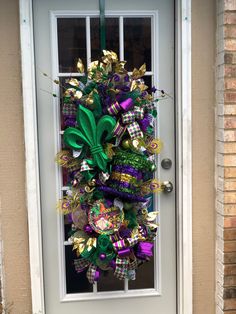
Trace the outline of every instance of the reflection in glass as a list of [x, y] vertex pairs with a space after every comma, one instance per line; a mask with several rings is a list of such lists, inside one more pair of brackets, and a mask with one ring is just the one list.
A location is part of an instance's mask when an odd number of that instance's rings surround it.
[[152, 80], [152, 76], [145, 76], [142, 78], [144, 81], [145, 85], [149, 86], [148, 87], [147, 92], [150, 93], [151, 93], [151, 88], [153, 85]]
[[128, 285], [129, 289], [129, 290], [134, 289], [143, 289], [154, 288], [154, 258], [152, 257], [150, 261], [151, 262], [145, 263], [139, 266], [137, 271], [136, 272], [136, 280], [132, 281], [130, 280]]
[[[106, 18], [105, 22], [106, 28], [106, 48], [107, 50], [111, 50], [115, 52], [119, 55], [119, 19], [117, 18]], [[100, 34], [99, 27], [100, 23], [99, 18], [92, 18], [90, 19], [91, 31], [91, 59], [92, 61], [96, 60], [101, 56], [100, 41]]]
[[86, 23], [85, 18], [58, 18], [57, 22], [58, 30], [58, 44], [59, 66], [59, 72], [77, 72], [76, 65], [78, 58], [81, 58], [84, 64], [86, 64]]
[[124, 58], [127, 62], [128, 70], [132, 71], [134, 67], [138, 67], [145, 63], [146, 63], [147, 71], [152, 71], [151, 66], [152, 68], [151, 61], [151, 18], [124, 18]]
[[65, 264], [66, 272], [66, 281], [67, 293], [81, 293], [92, 292], [93, 290], [93, 285], [89, 283], [87, 279], [86, 274], [87, 268], [84, 272], [78, 273], [76, 273], [74, 265], [74, 259], [76, 259], [77, 258], [75, 252], [73, 251], [71, 246], [65, 246], [65, 250], [66, 266]]
[[108, 271], [104, 273], [103, 273], [99, 279], [97, 286], [97, 288], [99, 292], [104, 291], [113, 291], [124, 290], [124, 281], [116, 279], [116, 277], [114, 277], [113, 271]]

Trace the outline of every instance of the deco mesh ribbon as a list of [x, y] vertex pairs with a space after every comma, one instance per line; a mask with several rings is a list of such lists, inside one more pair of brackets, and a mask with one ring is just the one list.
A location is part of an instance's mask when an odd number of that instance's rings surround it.
[[56, 155], [56, 160], [63, 169], [63, 182], [70, 188], [63, 198], [58, 203], [58, 209], [66, 216], [65, 221], [71, 228], [68, 240], [72, 242], [73, 250], [78, 257], [74, 260], [75, 271], [79, 273], [86, 271], [88, 282], [93, 283], [100, 279], [104, 271], [113, 271], [115, 277], [121, 280], [127, 279], [135, 281], [136, 275], [135, 271], [138, 267], [152, 258], [153, 254], [154, 240], [158, 227], [157, 220], [158, 212], [151, 210], [153, 203], [152, 193], [161, 191], [161, 185], [154, 176], [156, 168], [154, 154], [159, 153], [162, 146], [161, 141], [154, 136], [154, 122], [157, 117], [156, 102], [158, 98], [154, 99], [153, 93], [148, 91], [143, 79], [146, 69], [145, 63], [139, 69], [135, 68], [130, 75], [125, 68], [125, 61], [119, 61], [115, 52], [104, 50], [102, 58], [91, 63], [85, 76], [82, 60], [78, 59], [77, 68], [82, 75], [79, 80], [74, 78], [68, 79], [64, 88], [64, 103], [62, 107], [62, 115], [64, 123], [64, 149]]

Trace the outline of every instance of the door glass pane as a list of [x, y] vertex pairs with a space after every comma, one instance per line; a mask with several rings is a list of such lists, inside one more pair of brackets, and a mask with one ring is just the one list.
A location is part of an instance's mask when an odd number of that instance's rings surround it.
[[67, 293], [77, 293], [92, 292], [93, 290], [93, 285], [88, 282], [86, 275], [86, 270], [82, 272], [78, 273], [76, 271], [74, 265], [74, 260], [77, 259], [76, 255], [73, 250], [72, 252], [72, 247], [70, 244], [69, 246], [65, 246], [65, 257], [66, 261], [65, 265], [66, 271], [66, 287]]
[[113, 275], [112, 271], [106, 271], [108, 272], [104, 272], [97, 284], [97, 288], [99, 292], [106, 291], [113, 291], [124, 290], [124, 281], [119, 280]]
[[[70, 72], [77, 72], [76, 65], [78, 58], [81, 58], [86, 66], [86, 18], [58, 18], [58, 41], [59, 71], [68, 73], [67, 77], [60, 77], [60, 119], [61, 131], [69, 127], [76, 126], [76, 118], [77, 106], [76, 102], [70, 102], [64, 95], [64, 91], [74, 87], [69, 84], [69, 80], [74, 79], [86, 84], [84, 76], [75, 77], [69, 76]], [[125, 60], [127, 60], [127, 70], [132, 71], [134, 67], [139, 67], [145, 62], [147, 66], [147, 70], [151, 71], [151, 18], [124, 18], [124, 44]], [[77, 273], [74, 266], [74, 261], [78, 258], [70, 245], [65, 245], [65, 256], [67, 293], [93, 292], [93, 288], [86, 278], [86, 272]], [[136, 280], [130, 280], [127, 288], [131, 290], [138, 289], [154, 288], [154, 257], [150, 262], [140, 265], [136, 273]], [[115, 51], [119, 56], [119, 18], [106, 18], [106, 49]], [[116, 279], [112, 271], [101, 271], [101, 275], [97, 285], [97, 292], [116, 291], [124, 291], [124, 281]], [[101, 54], [100, 48], [99, 17], [90, 17], [90, 30], [91, 40], [90, 44], [91, 50], [91, 59], [95, 60], [99, 58]], [[74, 228], [72, 218], [69, 214], [64, 217], [64, 240], [68, 241]], [[74, 169], [70, 170], [63, 168], [61, 173], [63, 186], [72, 186], [72, 179], [71, 173]], [[145, 83], [149, 88], [152, 87], [153, 76], [143, 77]], [[67, 195], [67, 191], [63, 191], [63, 197]], [[61, 143], [63, 149], [63, 136]]]
[[138, 67], [145, 63], [146, 63], [147, 71], [151, 71], [152, 66], [151, 61], [151, 18], [124, 18], [124, 54], [125, 58], [124, 58], [127, 62], [128, 71], [132, 71], [134, 67]]
[[134, 289], [141, 289], [154, 288], [154, 259], [153, 256], [149, 262], [144, 262], [144, 264], [140, 265], [136, 272], [136, 280], [130, 280], [129, 283], [128, 288], [129, 286], [129, 290]]
[[58, 45], [59, 67], [59, 72], [77, 72], [76, 67], [77, 59], [80, 58], [83, 60], [84, 64], [86, 64], [86, 22], [85, 18], [57, 18], [58, 36]]
[[[118, 55], [119, 51], [119, 19], [117, 18], [106, 18], [105, 22], [106, 36], [106, 48], [107, 50], [111, 50], [117, 53]], [[98, 59], [101, 54], [100, 45], [100, 32], [99, 27], [100, 23], [99, 18], [92, 18], [90, 19], [91, 31], [91, 60], [93, 61]]]
[[152, 92], [151, 89], [153, 85], [152, 80], [152, 76], [144, 76], [143, 78], [145, 85], [149, 86], [148, 87], [147, 92], [150, 93]]

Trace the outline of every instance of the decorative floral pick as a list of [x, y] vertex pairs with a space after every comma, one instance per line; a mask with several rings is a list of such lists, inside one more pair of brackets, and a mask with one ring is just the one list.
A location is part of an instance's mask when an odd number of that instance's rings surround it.
[[[84, 149], [86, 146], [90, 149], [92, 160], [88, 159], [87, 162], [91, 167], [97, 167], [105, 173], [107, 168], [107, 163], [109, 159], [103, 149], [102, 140], [104, 141], [104, 143], [111, 139], [113, 136], [113, 130], [116, 124], [116, 120], [110, 116], [106, 115], [100, 118], [97, 124], [96, 124], [94, 116], [92, 112], [88, 109], [80, 105], [77, 116], [77, 120], [78, 128], [74, 128], [72, 127], [65, 130], [64, 137], [65, 144], [72, 148], [76, 150]], [[103, 138], [103, 134], [105, 137]]]

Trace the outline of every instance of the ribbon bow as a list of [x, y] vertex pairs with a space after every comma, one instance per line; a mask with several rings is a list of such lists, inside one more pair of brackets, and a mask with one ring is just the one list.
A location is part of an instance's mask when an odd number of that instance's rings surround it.
[[138, 123], [138, 122], [135, 121], [126, 126], [125, 124], [125, 126], [120, 123], [120, 121], [118, 121], [113, 132], [114, 132], [114, 135], [117, 136], [118, 142], [119, 143], [121, 138], [124, 134], [126, 130], [127, 129], [130, 136], [132, 140], [138, 138], [142, 138], [143, 136], [143, 132], [142, 132]]
[[139, 241], [137, 250], [136, 255], [137, 257], [142, 260], [149, 260], [153, 255], [152, 249], [153, 249], [154, 244], [150, 242], [140, 242]]
[[140, 107], [135, 106], [134, 109], [123, 114], [122, 115], [122, 120], [123, 124], [129, 124], [135, 121], [136, 119], [139, 120], [143, 119], [144, 115], [144, 109]]
[[120, 236], [120, 234], [113, 235], [110, 237], [113, 245], [114, 250], [115, 250], [120, 258], [123, 258], [128, 256], [131, 254], [131, 250], [134, 245], [138, 243], [139, 239], [139, 236], [138, 229], [134, 229], [134, 231], [129, 235], [124, 237]]
[[92, 160], [87, 160], [87, 163], [91, 166], [100, 168], [102, 171], [106, 172], [107, 163], [109, 160], [103, 149], [101, 142], [104, 134], [106, 135], [104, 141], [106, 142], [110, 140], [113, 136], [113, 130], [116, 123], [115, 119], [107, 115], [100, 118], [97, 124], [96, 124], [94, 116], [92, 112], [88, 109], [80, 105], [77, 114], [77, 120], [78, 128], [71, 127], [65, 130], [64, 135], [64, 140], [65, 144], [76, 150], [83, 149], [87, 147], [90, 149]]
[[127, 99], [123, 101], [119, 104], [117, 101], [112, 104], [108, 109], [108, 113], [111, 115], [116, 115], [120, 112], [118, 111], [124, 110], [122, 111], [127, 111], [132, 108], [134, 103], [133, 104], [133, 99], [131, 98], [127, 98]]
[[81, 256], [80, 255], [85, 258], [88, 258], [94, 251], [96, 247], [97, 243], [97, 239], [95, 238], [89, 238], [85, 236], [81, 236], [77, 237], [74, 237], [73, 240], [73, 250], [77, 250], [76, 251], [77, 256]]

